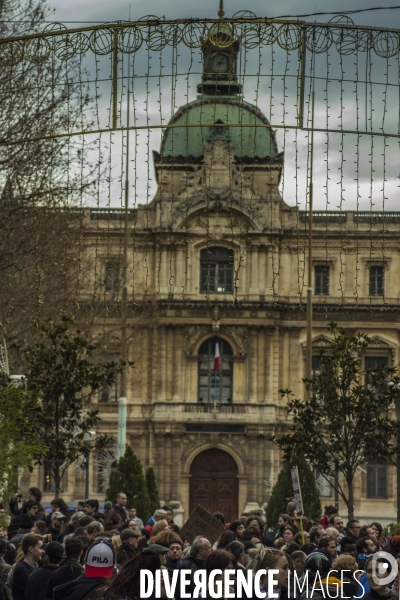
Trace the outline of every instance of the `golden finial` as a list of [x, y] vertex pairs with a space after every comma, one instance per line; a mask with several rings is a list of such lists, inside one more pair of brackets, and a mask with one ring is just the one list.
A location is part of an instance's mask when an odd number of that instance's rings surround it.
[[218, 13], [219, 18], [223, 18], [225, 14], [223, 7], [223, 0], [220, 0], [220, 5]]

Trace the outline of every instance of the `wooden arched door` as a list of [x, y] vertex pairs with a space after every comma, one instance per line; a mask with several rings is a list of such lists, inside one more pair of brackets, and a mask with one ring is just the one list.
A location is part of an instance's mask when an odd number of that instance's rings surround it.
[[222, 512], [225, 516], [226, 522], [230, 522], [238, 518], [238, 470], [237, 465], [232, 456], [223, 450], [213, 448], [202, 452], [193, 460], [190, 471], [191, 476], [190, 481], [190, 514], [198, 504], [199, 504], [207, 510], [212, 513], [216, 511]]

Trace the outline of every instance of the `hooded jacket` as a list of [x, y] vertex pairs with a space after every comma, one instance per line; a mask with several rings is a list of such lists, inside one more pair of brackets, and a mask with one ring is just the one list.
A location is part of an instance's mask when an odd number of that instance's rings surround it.
[[54, 588], [59, 587], [68, 583], [75, 580], [83, 574], [84, 570], [81, 564], [76, 560], [68, 560], [66, 564], [58, 568], [56, 572], [51, 575], [47, 584], [46, 593], [46, 598], [51, 599], [53, 598], [53, 592]]
[[106, 584], [106, 578], [89, 578], [84, 575], [75, 580], [61, 586], [55, 587], [53, 590], [53, 600], [100, 600], [102, 596], [102, 592], [98, 591]]

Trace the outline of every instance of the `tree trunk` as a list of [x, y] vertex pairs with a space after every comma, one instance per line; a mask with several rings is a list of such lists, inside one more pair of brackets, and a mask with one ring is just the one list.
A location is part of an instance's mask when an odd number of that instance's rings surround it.
[[353, 483], [353, 479], [347, 479], [348, 495], [348, 502], [347, 506], [348, 510], [348, 520], [350, 520], [354, 519], [354, 494]]
[[58, 465], [57, 465], [53, 467], [53, 474], [55, 486], [55, 497], [58, 498], [60, 497], [61, 489], [61, 480], [60, 471]]

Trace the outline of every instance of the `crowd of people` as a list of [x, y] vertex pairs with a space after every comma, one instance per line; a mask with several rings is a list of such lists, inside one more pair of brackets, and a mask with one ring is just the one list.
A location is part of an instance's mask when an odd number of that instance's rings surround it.
[[[399, 596], [399, 577], [395, 575], [389, 586], [384, 579], [393, 567], [375, 554], [381, 550], [391, 553], [400, 565], [400, 559], [383, 534], [383, 527], [377, 522], [362, 526], [356, 518], [346, 523], [333, 506], [325, 506], [325, 513], [318, 523], [312, 523], [306, 516], [297, 516], [292, 502], [288, 504], [287, 513], [280, 515], [275, 530], [267, 529], [259, 514], [244, 514], [234, 522], [226, 523], [223, 513], [213, 513], [225, 528], [215, 543], [200, 534], [190, 542], [180, 537], [180, 529], [174, 522], [173, 509], [168, 506], [160, 507], [144, 525], [134, 506], [127, 507], [127, 495], [120, 491], [114, 504], [106, 503], [102, 512], [96, 499], [88, 499], [72, 511], [60, 497], [51, 501], [51, 510], [43, 510], [40, 489], [32, 487], [21, 509], [13, 502], [10, 508], [12, 515], [7, 529], [0, 533], [0, 600], [139, 600], [141, 596], [141, 570], [150, 573], [165, 572], [160, 591], [162, 597], [167, 597], [166, 580], [178, 582], [174, 589], [174, 600], [184, 600], [179, 582], [183, 572], [190, 573], [186, 583], [187, 598], [225, 598], [230, 594], [220, 595], [218, 584], [229, 569], [234, 573], [230, 598], [235, 598], [235, 584], [241, 571], [253, 574], [252, 592], [246, 596], [252, 600], [264, 593], [266, 598], [276, 597], [281, 600], [329, 597], [354, 598], [363, 597], [367, 600], [397, 600]], [[196, 572], [202, 568], [215, 586], [215, 593], [198, 594]], [[268, 573], [271, 569], [275, 572], [272, 589]], [[372, 557], [383, 565], [377, 570]], [[316, 576], [322, 586], [316, 586]], [[0, 513], [6, 513], [0, 504]], [[210, 574], [219, 570], [216, 577]]]

